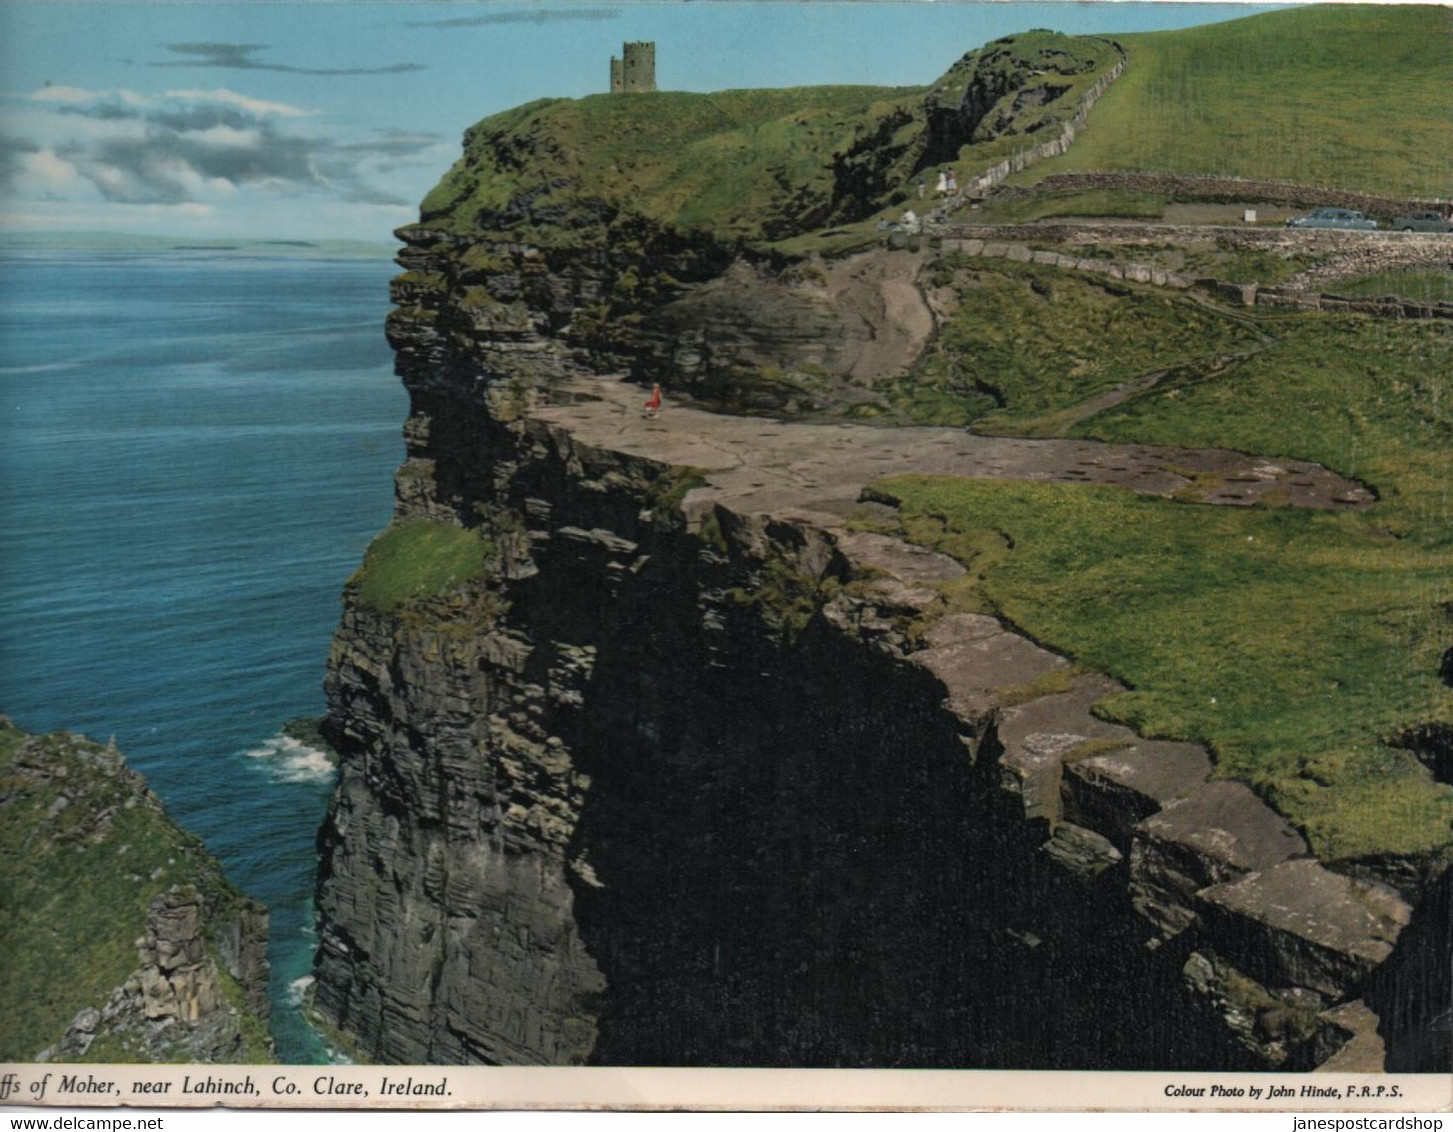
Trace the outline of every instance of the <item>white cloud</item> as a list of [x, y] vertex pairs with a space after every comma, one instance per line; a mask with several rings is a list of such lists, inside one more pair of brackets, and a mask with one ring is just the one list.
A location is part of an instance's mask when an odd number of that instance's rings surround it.
[[49, 85], [33, 92], [27, 97], [34, 101], [76, 104], [95, 101], [105, 96], [93, 91], [66, 85]]
[[33, 178], [46, 193], [68, 193], [81, 186], [82, 180], [75, 166], [49, 150], [24, 155], [21, 160], [22, 167], [21, 175]]
[[318, 111], [306, 110], [283, 103], [255, 98], [243, 95], [225, 88], [216, 88], [212, 91], [192, 90], [171, 90], [166, 92], [166, 98], [186, 100], [219, 102], [237, 106], [259, 116], [272, 115], [291, 118], [316, 115]]
[[188, 136], [200, 144], [232, 148], [241, 148], [256, 147], [263, 142], [262, 136], [256, 129], [240, 129], [225, 125], [216, 125], [203, 130], [191, 131]]
[[95, 181], [105, 189], [117, 191], [127, 189], [128, 177], [119, 169], [114, 166], [97, 163], [91, 167], [90, 173], [91, 179]]
[[257, 117], [271, 116], [289, 118], [313, 116], [320, 112], [304, 109], [282, 102], [252, 97], [220, 86], [211, 90], [193, 89], [167, 90], [164, 95], [148, 95], [126, 88], [96, 90], [61, 84], [54, 84], [37, 89], [25, 97], [32, 101], [70, 106], [114, 104], [138, 110], [161, 106], [168, 102], [222, 104], [237, 107]]
[[71, 215], [68, 225], [94, 226], [97, 201], [116, 208], [113, 228], [164, 223], [168, 231], [258, 229], [268, 220], [294, 234], [384, 231], [416, 216], [415, 171], [427, 169], [432, 177], [454, 148], [434, 133], [383, 128], [338, 130], [316, 111], [222, 87], [142, 92], [131, 89], [52, 85], [15, 98], [0, 109], [0, 178], [10, 206], [24, 208], [30, 217]]
[[99, 118], [71, 112], [58, 113], [51, 109], [32, 105], [0, 108], [0, 126], [14, 135], [37, 139], [50, 148], [59, 148], [64, 142], [85, 143], [118, 137], [144, 138], [147, 124], [139, 117], [121, 117]]

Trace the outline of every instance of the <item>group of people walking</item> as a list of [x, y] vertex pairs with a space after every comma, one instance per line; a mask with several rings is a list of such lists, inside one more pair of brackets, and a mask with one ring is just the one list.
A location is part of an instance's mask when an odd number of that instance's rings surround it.
[[[938, 173], [936, 195], [940, 197], [957, 195], [958, 187], [955, 170], [948, 168], [941, 168]], [[927, 192], [927, 180], [926, 175], [921, 175], [918, 182], [918, 199], [925, 199]]]

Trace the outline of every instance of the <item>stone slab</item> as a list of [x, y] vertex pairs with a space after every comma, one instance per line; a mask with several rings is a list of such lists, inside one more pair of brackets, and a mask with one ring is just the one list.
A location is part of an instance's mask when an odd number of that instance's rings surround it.
[[1065, 812], [1074, 820], [1085, 820], [1110, 837], [1123, 851], [1128, 851], [1137, 824], [1206, 783], [1212, 768], [1207, 750], [1195, 744], [1141, 739], [1127, 728], [1121, 728], [1127, 741], [1124, 747], [1075, 761], [1066, 768], [1063, 787]]
[[1201, 908], [1196, 895], [1202, 889], [1307, 853], [1306, 844], [1291, 826], [1243, 784], [1227, 781], [1210, 781], [1141, 823], [1135, 830], [1130, 848], [1131, 896], [1136, 909], [1168, 936], [1179, 933], [1197, 920]]
[[1268, 986], [1302, 986], [1341, 998], [1373, 968], [1388, 958], [1398, 937], [1411, 918], [1411, 909], [1391, 888], [1333, 873], [1312, 859], [1286, 861], [1233, 881], [1210, 886], [1198, 894], [1208, 924], [1216, 934], [1217, 948]]

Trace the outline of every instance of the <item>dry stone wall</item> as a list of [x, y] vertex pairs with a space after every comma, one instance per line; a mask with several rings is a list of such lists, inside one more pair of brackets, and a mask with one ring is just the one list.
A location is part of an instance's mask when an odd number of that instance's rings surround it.
[[[1453, 319], [1453, 303], [1416, 301], [1395, 296], [1358, 298], [1311, 292], [1307, 285], [1321, 279], [1355, 278], [1389, 268], [1441, 264], [1453, 254], [1453, 240], [1446, 237], [1405, 238], [1393, 244], [1366, 243], [1340, 256], [1325, 267], [1308, 270], [1281, 287], [1264, 288], [1255, 283], [1228, 282], [1205, 276], [1192, 276], [1148, 264], [1048, 250], [1017, 239], [995, 238], [1005, 229], [980, 229], [986, 236], [946, 235], [937, 240], [940, 252], [984, 259], [1002, 258], [1013, 262], [1034, 263], [1127, 281], [1182, 290], [1197, 289], [1236, 305], [1364, 313], [1381, 317]], [[1174, 239], [1172, 229], [1152, 229], [1156, 240]], [[1258, 241], [1263, 247], [1288, 242], [1281, 233], [1271, 233], [1275, 240]], [[1292, 242], [1317, 239], [1310, 233], [1288, 234]], [[1034, 228], [1035, 244], [1047, 239], [1046, 229]], [[1025, 229], [1017, 228], [1006, 231], [1023, 237]], [[972, 230], [962, 226], [955, 230], [961, 233]]]
[[1328, 206], [1356, 209], [1368, 214], [1388, 217], [1403, 213], [1427, 210], [1439, 211], [1446, 216], [1453, 215], [1453, 201], [1379, 196], [1340, 189], [1309, 186], [1288, 182], [1255, 180], [1224, 176], [1189, 176], [1164, 173], [1099, 171], [1095, 172], [1049, 174], [1033, 190], [1039, 193], [1115, 190], [1153, 193], [1168, 197], [1273, 203], [1311, 207]]
[[1112, 83], [1122, 75], [1127, 65], [1127, 57], [1118, 44], [1112, 44], [1120, 56], [1116, 64], [1078, 100], [1074, 114], [1062, 126], [1057, 136], [1019, 151], [976, 176], [967, 179], [959, 193], [949, 198], [929, 214], [931, 219], [942, 220], [972, 197], [981, 196], [993, 187], [1001, 184], [1010, 176], [1042, 161], [1065, 153], [1087, 124], [1090, 110]]

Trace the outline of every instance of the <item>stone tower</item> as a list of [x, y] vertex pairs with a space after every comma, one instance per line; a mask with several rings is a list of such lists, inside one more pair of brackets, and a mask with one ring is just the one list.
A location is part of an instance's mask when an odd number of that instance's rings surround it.
[[655, 91], [655, 42], [637, 42], [623, 43], [622, 58], [612, 56], [610, 62], [610, 93], [626, 93]]

